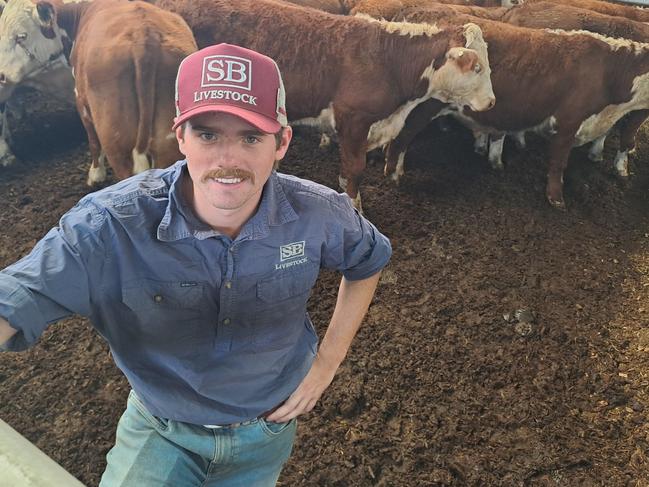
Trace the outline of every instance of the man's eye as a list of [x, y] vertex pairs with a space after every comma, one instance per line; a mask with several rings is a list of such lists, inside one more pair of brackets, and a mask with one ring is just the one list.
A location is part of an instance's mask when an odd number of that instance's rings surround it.
[[246, 144], [255, 144], [259, 142], [260, 140], [259, 136], [249, 135], [244, 138]]
[[215, 134], [211, 133], [204, 132], [199, 135], [199, 136], [202, 140], [207, 141], [213, 141], [215, 138]]

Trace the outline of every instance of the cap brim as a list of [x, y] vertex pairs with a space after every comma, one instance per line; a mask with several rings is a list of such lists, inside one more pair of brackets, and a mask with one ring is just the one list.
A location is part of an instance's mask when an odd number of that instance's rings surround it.
[[263, 132], [273, 134], [278, 132], [282, 125], [277, 121], [255, 112], [238, 107], [229, 105], [204, 105], [189, 110], [174, 119], [174, 124], [171, 129], [174, 130], [183, 123], [193, 117], [204, 113], [217, 112], [232, 114], [242, 119]]

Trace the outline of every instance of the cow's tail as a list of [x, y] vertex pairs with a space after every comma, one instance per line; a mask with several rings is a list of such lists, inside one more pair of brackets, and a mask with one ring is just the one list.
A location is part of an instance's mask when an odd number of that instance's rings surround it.
[[133, 56], [135, 72], [135, 91], [138, 107], [138, 118], [136, 143], [132, 153], [133, 157], [133, 173], [139, 173], [154, 166], [153, 155], [151, 151], [151, 147], [153, 136], [156, 93], [156, 82], [157, 72], [160, 61], [160, 45], [152, 42], [133, 46]]

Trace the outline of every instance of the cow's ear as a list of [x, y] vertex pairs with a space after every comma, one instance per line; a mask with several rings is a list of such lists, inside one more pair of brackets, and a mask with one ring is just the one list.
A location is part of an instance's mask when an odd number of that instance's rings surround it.
[[484, 40], [483, 38], [482, 31], [478, 25], [472, 23], [468, 23], [463, 26], [464, 28], [464, 36], [466, 40], [465, 48], [476, 49], [475, 43], [484, 44]]
[[5, 0], [0, 0], [0, 15], [3, 12], [4, 8], [6, 5], [6, 4]]
[[37, 19], [42, 25], [43, 27], [52, 28], [55, 20], [55, 11], [54, 6], [50, 3], [46, 1], [39, 1], [36, 5]]

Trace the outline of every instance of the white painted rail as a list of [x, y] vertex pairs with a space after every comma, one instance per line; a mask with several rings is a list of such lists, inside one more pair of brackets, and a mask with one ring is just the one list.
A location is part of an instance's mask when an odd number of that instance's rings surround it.
[[623, 3], [640, 6], [648, 6], [649, 8], [649, 0], [615, 0], [614, 4], [615, 3]]
[[2, 420], [0, 420], [0, 487], [84, 487], [82, 483], [77, 480], [53, 460]]

